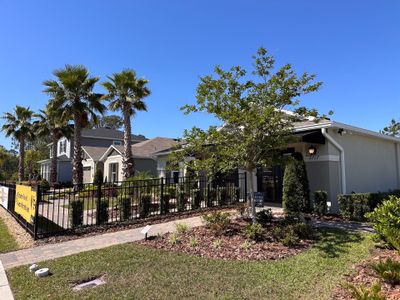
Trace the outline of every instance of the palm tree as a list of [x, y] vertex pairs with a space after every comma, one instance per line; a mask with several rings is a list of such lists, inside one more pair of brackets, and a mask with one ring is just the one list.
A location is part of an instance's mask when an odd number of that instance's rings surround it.
[[86, 67], [78, 65], [76, 66], [66, 65], [65, 68], [56, 70], [53, 73], [57, 79], [44, 81], [45, 88], [44, 92], [48, 94], [53, 98], [51, 107], [61, 112], [60, 117], [66, 120], [73, 120], [74, 125], [73, 140], [74, 138], [73, 161], [73, 182], [77, 189], [81, 188], [83, 181], [82, 150], [81, 147], [81, 129], [86, 126], [90, 114], [93, 121], [97, 119], [96, 113], [104, 113], [105, 107], [102, 103], [102, 95], [93, 92], [95, 84], [99, 81], [99, 77], [90, 77], [89, 73]]
[[142, 99], [150, 95], [150, 91], [146, 86], [148, 82], [145, 78], [137, 78], [135, 71], [127, 69], [119, 73], [115, 73], [111, 76], [108, 76], [109, 81], [102, 83], [103, 87], [107, 90], [108, 94], [104, 95], [104, 99], [110, 100], [109, 107], [112, 111], [121, 110], [122, 112], [124, 124], [124, 150], [123, 169], [124, 179], [128, 178], [134, 175], [134, 168], [133, 155], [131, 145], [132, 145], [131, 128], [131, 117], [138, 111], [147, 111], [147, 107]]
[[62, 137], [70, 138], [72, 134], [72, 127], [68, 124], [68, 120], [61, 118], [62, 113], [55, 108], [52, 107], [53, 102], [49, 101], [47, 105], [45, 110], [40, 110], [36, 116], [38, 119], [34, 124], [34, 130], [36, 134], [40, 137], [50, 136], [52, 143], [51, 149], [52, 153], [51, 157], [50, 176], [50, 183], [53, 187], [57, 180], [57, 146], [58, 140]]
[[18, 141], [19, 145], [19, 155], [18, 178], [19, 181], [23, 181], [25, 172], [24, 168], [25, 158], [25, 144], [27, 139], [33, 139], [33, 134], [32, 125], [31, 121], [33, 116], [33, 111], [29, 107], [27, 108], [17, 105], [15, 108], [13, 113], [6, 112], [2, 117], [5, 121], [5, 123], [2, 127], [2, 131], [4, 131], [7, 137], [11, 136]]

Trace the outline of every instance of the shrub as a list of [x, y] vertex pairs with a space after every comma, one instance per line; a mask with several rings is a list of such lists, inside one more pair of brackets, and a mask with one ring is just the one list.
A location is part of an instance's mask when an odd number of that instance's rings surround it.
[[192, 193], [192, 208], [195, 209], [199, 209], [201, 205], [200, 206], [202, 198], [202, 194], [200, 190], [193, 190]]
[[43, 179], [38, 182], [43, 191], [48, 191], [50, 189], [50, 185], [48, 181], [45, 179]]
[[245, 229], [245, 233], [247, 237], [248, 238], [255, 241], [259, 241], [262, 240], [263, 236], [263, 229], [261, 224], [248, 224]]
[[213, 247], [216, 249], [220, 248], [222, 244], [222, 241], [219, 239], [217, 239], [213, 241]]
[[179, 191], [177, 201], [177, 210], [178, 212], [182, 212], [185, 211], [187, 199], [187, 196], [185, 192], [183, 191]]
[[150, 214], [151, 198], [151, 194], [142, 194], [139, 199], [139, 216], [140, 218], [144, 218], [148, 216]]
[[189, 241], [189, 245], [190, 247], [194, 247], [198, 246], [198, 241], [196, 237], [191, 237]]
[[367, 288], [364, 286], [358, 286], [358, 287], [352, 284], [346, 284], [347, 288], [353, 297], [358, 300], [383, 300], [386, 298], [382, 295], [381, 290], [381, 286], [379, 283], [375, 283], [371, 288]]
[[269, 208], [270, 209], [262, 210], [256, 213], [256, 218], [259, 223], [264, 224], [271, 222], [273, 218], [273, 214], [271, 209]]
[[208, 228], [216, 235], [220, 235], [224, 234], [231, 222], [230, 215], [229, 213], [225, 212], [212, 212], [214, 213], [207, 214], [202, 216], [202, 218]]
[[388, 258], [387, 260], [371, 265], [372, 269], [379, 275], [381, 276], [381, 278], [387, 282], [392, 285], [395, 285], [400, 283], [400, 262], [393, 261], [392, 259]]
[[116, 187], [115, 186], [111, 186], [104, 189], [104, 197], [117, 197], [118, 195], [118, 191]]
[[131, 206], [131, 198], [128, 196], [123, 196], [119, 199], [120, 215], [121, 219], [123, 220], [127, 220], [131, 217], [132, 213]]
[[400, 198], [394, 196], [390, 196], [388, 200], [385, 201], [381, 204], [376, 207], [373, 212], [366, 214], [366, 217], [370, 219], [373, 223], [373, 227], [382, 238], [392, 246], [396, 248], [400, 252]]
[[180, 234], [187, 232], [189, 228], [187, 224], [183, 223], [175, 223], [175, 228], [177, 233]]
[[180, 241], [180, 239], [177, 233], [175, 232], [174, 232], [170, 234], [169, 238], [169, 242], [173, 245], [175, 245], [179, 243]]
[[73, 228], [79, 226], [81, 226], [83, 223], [84, 202], [83, 200], [82, 200], [75, 200], [70, 203], [70, 207], [71, 211], [70, 214], [70, 218], [71, 224]]
[[283, 185], [283, 206], [285, 213], [294, 215], [299, 214], [302, 212], [310, 212], [310, 204], [309, 187], [305, 165], [302, 157], [300, 153], [296, 153], [293, 158], [290, 159], [286, 166], [284, 174]]
[[314, 213], [315, 213], [320, 216], [322, 215], [326, 215], [327, 213], [327, 207], [328, 195], [326, 191], [320, 190], [318, 190], [314, 192]]
[[215, 189], [211, 188], [210, 188], [207, 193], [207, 207], [211, 207], [213, 206], [213, 202], [217, 199], [217, 191]]
[[299, 241], [299, 238], [296, 233], [293, 227], [291, 226], [289, 226], [284, 229], [284, 235], [281, 241], [283, 245], [288, 247], [292, 247], [297, 245]]
[[93, 183], [93, 184], [97, 186], [102, 184], [103, 182], [103, 171], [99, 168], [97, 168], [94, 176]]
[[106, 199], [101, 199], [99, 205], [99, 210], [97, 214], [98, 219], [98, 223], [101, 224], [108, 222], [108, 200]]
[[313, 238], [314, 234], [314, 231], [311, 225], [305, 223], [299, 222], [301, 223], [296, 223], [292, 225], [290, 225], [293, 229], [298, 238], [303, 239], [309, 239]]
[[250, 250], [251, 246], [251, 243], [249, 241], [245, 241], [240, 245], [240, 249], [241, 248], [247, 251]]

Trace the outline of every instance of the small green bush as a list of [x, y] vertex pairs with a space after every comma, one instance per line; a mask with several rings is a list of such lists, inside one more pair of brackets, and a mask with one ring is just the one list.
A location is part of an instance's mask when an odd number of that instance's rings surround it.
[[99, 205], [98, 210], [99, 208], [98, 214], [97, 212], [98, 222], [100, 224], [107, 223], [108, 221], [108, 200], [106, 199], [101, 199]]
[[71, 211], [70, 212], [70, 216], [71, 226], [74, 228], [82, 225], [83, 223], [84, 202], [83, 200], [75, 200], [70, 203], [70, 207]]
[[189, 228], [187, 224], [183, 223], [175, 223], [175, 228], [177, 233], [180, 234], [187, 232]]
[[352, 284], [347, 284], [346, 286], [349, 291], [353, 297], [357, 300], [383, 300], [386, 298], [382, 295], [381, 290], [381, 286], [379, 283], [375, 283], [371, 288], [367, 288], [364, 286], [356, 286]]
[[169, 238], [169, 242], [173, 245], [178, 245], [176, 244], [180, 243], [180, 239], [177, 233], [175, 232], [174, 232], [170, 234]]
[[306, 223], [300, 222], [292, 225], [290, 225], [293, 229], [296, 235], [301, 239], [312, 239], [314, 236], [314, 231], [311, 225]]
[[127, 220], [131, 217], [132, 213], [131, 204], [131, 197], [127, 196], [122, 196], [119, 200], [120, 214], [121, 212], [120, 216], [122, 220]]
[[400, 284], [400, 262], [393, 261], [392, 259], [388, 258], [387, 260], [378, 262], [380, 263], [371, 264], [372, 269], [384, 280], [390, 284], [393, 285]]
[[273, 219], [273, 214], [271, 208], [264, 210], [262, 210], [256, 213], [256, 218], [258, 223], [265, 224], [270, 223]]
[[385, 201], [381, 204], [376, 207], [373, 212], [365, 214], [369, 220], [373, 222], [373, 226], [376, 231], [381, 237], [384, 240], [399, 251], [400, 251], [400, 198], [394, 196], [390, 196], [388, 200]]
[[198, 246], [198, 239], [195, 237], [191, 237], [189, 240], [189, 245], [190, 247], [194, 247]]
[[251, 224], [247, 225], [245, 229], [245, 233], [247, 237], [248, 238], [255, 241], [259, 241], [263, 239], [263, 229], [261, 224], [255, 223], [257, 224]]
[[240, 249], [241, 247], [242, 249], [247, 251], [251, 249], [251, 244], [250, 242], [246, 240], [247, 241], [245, 241], [240, 245]]
[[293, 229], [294, 228], [289, 227], [289, 228], [285, 230], [284, 236], [281, 241], [283, 245], [288, 247], [292, 247], [296, 246], [299, 242], [299, 238], [298, 237]]
[[328, 214], [327, 213], [328, 206], [327, 208], [328, 195], [326, 191], [320, 190], [318, 190], [314, 192], [314, 213], [315, 213], [320, 216]]
[[139, 216], [140, 218], [144, 218], [148, 216], [150, 214], [151, 198], [152, 198], [151, 194], [141, 194], [140, 198], [139, 199]]
[[44, 191], [48, 191], [50, 188], [50, 183], [45, 179], [43, 179], [38, 182], [38, 183], [42, 189]]
[[226, 212], [213, 212], [213, 213], [202, 215], [202, 219], [205, 223], [206, 227], [208, 227], [214, 234], [215, 235], [221, 235], [225, 233], [231, 223], [230, 214]]

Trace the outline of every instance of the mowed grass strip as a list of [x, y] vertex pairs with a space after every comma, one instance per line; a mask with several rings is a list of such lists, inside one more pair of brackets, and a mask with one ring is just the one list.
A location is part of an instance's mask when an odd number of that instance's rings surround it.
[[2, 253], [12, 251], [18, 249], [18, 244], [10, 233], [7, 227], [2, 219], [0, 219], [0, 253]]
[[[16, 268], [7, 272], [16, 299], [219, 299], [329, 299], [333, 288], [341, 282], [343, 275], [351, 271], [351, 266], [368, 256], [373, 244], [368, 234], [349, 232], [337, 229], [320, 229], [319, 234], [320, 238], [314, 247], [297, 256], [278, 261], [247, 262], [214, 260], [157, 250], [134, 244], [125, 244], [79, 254], [42, 263], [39, 265], [50, 268], [52, 275], [46, 278], [38, 279], [29, 273], [26, 266]], [[73, 292], [71, 288], [75, 282], [103, 275], [106, 275], [107, 284], [78, 292]]]

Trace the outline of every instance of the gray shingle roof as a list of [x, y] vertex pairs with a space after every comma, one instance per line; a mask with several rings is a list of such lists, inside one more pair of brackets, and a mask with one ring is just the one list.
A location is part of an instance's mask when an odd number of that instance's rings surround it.
[[[86, 128], [82, 129], [82, 137], [86, 137], [107, 138], [115, 138], [113, 139], [123, 140], [123, 131], [106, 128], [101, 128], [91, 129]], [[132, 139], [135, 141], [143, 141], [148, 140], [142, 135], [132, 135]]]
[[94, 161], [98, 161], [109, 147], [98, 147], [82, 146], [82, 147], [86, 152]]

